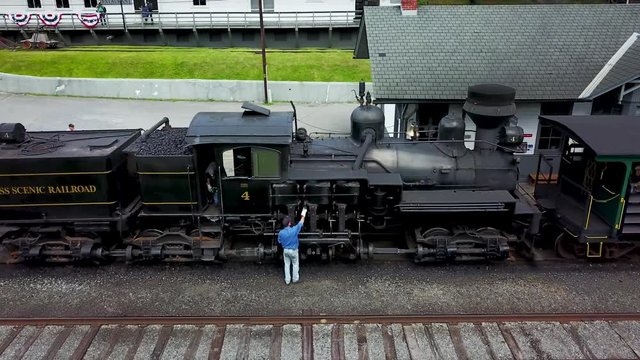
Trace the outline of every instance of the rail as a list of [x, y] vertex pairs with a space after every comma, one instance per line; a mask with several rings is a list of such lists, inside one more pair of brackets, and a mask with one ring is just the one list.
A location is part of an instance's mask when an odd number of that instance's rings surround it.
[[[251, 12], [161, 12], [155, 11], [149, 16], [144, 18], [140, 12], [125, 12], [124, 16], [120, 13], [109, 13], [105, 15], [105, 23], [96, 25], [95, 29], [119, 30], [126, 29], [231, 29], [260, 28], [259, 14]], [[286, 29], [309, 28], [359, 27], [359, 20], [356, 16], [356, 11], [327, 11], [323, 12], [288, 12], [264, 13], [264, 28]], [[43, 23], [38, 19], [38, 14], [43, 15], [40, 11], [29, 14], [31, 18], [25, 26], [20, 27], [12, 20], [9, 14], [0, 14], [0, 30], [34, 30]], [[47, 26], [48, 29], [71, 30], [80, 30], [87, 29], [80, 20], [77, 13], [56, 13], [61, 16], [56, 26]], [[95, 15], [91, 12], [82, 14]]]
[[0, 318], [0, 326], [32, 326], [107, 325], [201, 325], [244, 324], [256, 325], [267, 324], [275, 325], [296, 324], [302, 324], [306, 325], [331, 323], [356, 324], [374, 323], [379, 324], [404, 323], [455, 323], [470, 322], [474, 323], [491, 322], [562, 322], [560, 323], [583, 321], [640, 321], [640, 313], [524, 313], [522, 314], [468, 314], [394, 315], [314, 315], [254, 316], [136, 316], [114, 317], [87, 317], [17, 318]]

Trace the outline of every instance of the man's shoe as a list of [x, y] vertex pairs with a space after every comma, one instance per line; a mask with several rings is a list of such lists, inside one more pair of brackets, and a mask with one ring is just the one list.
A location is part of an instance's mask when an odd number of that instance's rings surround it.
[[285, 284], [288, 285], [291, 283], [289, 281], [285, 281]]

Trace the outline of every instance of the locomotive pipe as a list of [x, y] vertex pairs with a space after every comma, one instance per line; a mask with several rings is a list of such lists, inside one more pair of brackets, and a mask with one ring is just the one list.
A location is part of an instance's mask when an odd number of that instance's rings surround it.
[[141, 138], [141, 141], [145, 141], [152, 132], [156, 131], [159, 127], [163, 125], [170, 126], [169, 120], [167, 117], [163, 117], [159, 122], [154, 125], [142, 134]]
[[298, 129], [297, 114], [296, 108], [293, 102], [294, 101], [290, 101], [290, 103], [293, 109], [294, 128], [294, 132], [297, 132]]
[[352, 168], [354, 170], [358, 170], [361, 166], [365, 155], [372, 143], [374, 137], [371, 131], [367, 131], [365, 136], [366, 136], [364, 141], [360, 148], [359, 152]]

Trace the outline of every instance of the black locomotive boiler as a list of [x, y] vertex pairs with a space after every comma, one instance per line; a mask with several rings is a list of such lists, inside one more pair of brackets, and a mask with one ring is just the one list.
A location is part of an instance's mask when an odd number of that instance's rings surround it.
[[[0, 158], [0, 237], [10, 259], [43, 259], [51, 262], [122, 257], [128, 261], [145, 260], [189, 261], [221, 261], [239, 256], [263, 261], [278, 256], [277, 236], [283, 216], [297, 217], [303, 207], [308, 207], [308, 219], [300, 235], [302, 257], [366, 259], [382, 253], [409, 256], [417, 262], [506, 258], [511, 244], [535, 237], [542, 215], [536, 204], [518, 189], [517, 153], [523, 140], [523, 132], [515, 121], [515, 89], [499, 85], [479, 85], [470, 87], [462, 118], [446, 117], [440, 122], [436, 140], [424, 141], [412, 136], [402, 140], [385, 133], [383, 112], [360, 95], [360, 104], [351, 115], [351, 133], [317, 137], [298, 127], [295, 112], [276, 112], [246, 104], [244, 113], [197, 113], [188, 128], [171, 128], [166, 118], [142, 134], [137, 130], [58, 132], [26, 132], [20, 124], [2, 124]], [[477, 127], [473, 150], [465, 145], [465, 116], [473, 120]]]

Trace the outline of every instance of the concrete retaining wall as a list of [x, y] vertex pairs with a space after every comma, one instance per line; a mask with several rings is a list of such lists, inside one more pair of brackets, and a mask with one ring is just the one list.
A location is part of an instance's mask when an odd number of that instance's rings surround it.
[[[264, 98], [263, 81], [209, 80], [105, 79], [71, 78], [53, 78], [26, 76], [0, 73], [0, 92], [24, 94], [56, 95], [65, 96], [96, 97], [139, 99], [178, 100], [241, 101], [263, 102]], [[271, 81], [269, 85], [272, 102], [291, 101], [302, 103], [330, 103], [353, 102], [354, 98], [353, 90], [358, 90], [358, 83], [310, 82], [281, 82]], [[371, 84], [367, 84], [367, 88], [371, 90]]]

